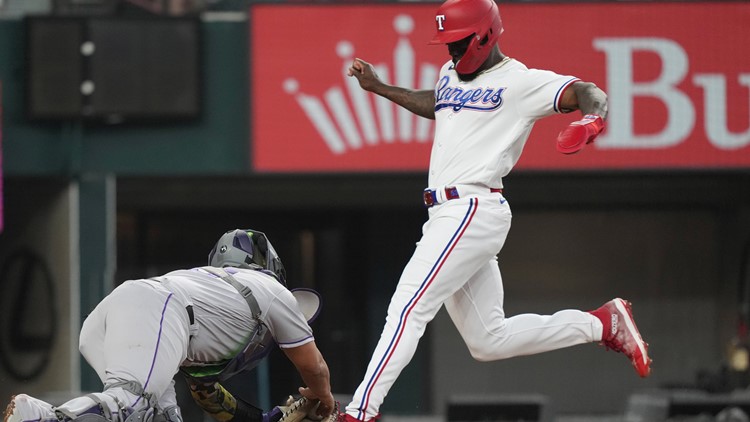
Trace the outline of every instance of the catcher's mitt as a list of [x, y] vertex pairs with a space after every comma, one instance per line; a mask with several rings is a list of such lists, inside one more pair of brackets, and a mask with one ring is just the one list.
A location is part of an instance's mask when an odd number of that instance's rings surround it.
[[319, 400], [309, 400], [303, 397], [296, 399], [290, 395], [285, 406], [278, 406], [282, 413], [282, 415], [278, 422], [336, 422], [338, 418], [339, 408], [338, 402], [335, 403], [334, 409], [329, 417], [323, 418], [317, 415], [317, 409], [319, 405]]

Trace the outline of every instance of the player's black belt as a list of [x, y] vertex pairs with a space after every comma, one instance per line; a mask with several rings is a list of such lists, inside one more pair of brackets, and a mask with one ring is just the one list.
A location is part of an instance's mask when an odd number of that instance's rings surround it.
[[189, 317], [189, 319], [190, 325], [194, 325], [195, 321], [193, 309], [192, 305], [187, 305], [186, 307], [186, 311]]
[[[485, 189], [492, 193], [502, 193], [504, 189], [498, 188], [480, 188], [478, 191], [477, 187], [472, 186], [472, 188], [468, 189], [457, 186], [447, 186], [442, 189], [425, 189], [423, 192], [423, 202], [426, 207], [431, 207], [449, 200], [458, 199], [461, 197], [461, 191], [474, 191], [472, 192], [464, 192], [464, 196], [474, 193], [475, 194], [479, 193]], [[441, 194], [444, 194], [444, 199], [441, 199]]]

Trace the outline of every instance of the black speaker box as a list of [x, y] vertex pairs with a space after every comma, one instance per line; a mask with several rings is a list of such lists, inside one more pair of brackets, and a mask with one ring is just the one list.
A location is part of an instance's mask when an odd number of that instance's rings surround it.
[[[644, 422], [682, 420], [698, 420], [705, 415], [705, 420], [732, 420], [748, 420], [746, 419], [734, 419], [727, 415], [740, 413], [746, 416], [750, 414], [750, 391], [743, 389], [728, 393], [710, 393], [702, 390], [680, 389], [653, 389], [634, 393], [628, 399], [625, 416], [625, 420], [629, 422]], [[718, 416], [724, 414], [723, 419]]]
[[155, 18], [33, 16], [25, 18], [26, 42], [26, 114], [33, 120], [98, 120], [110, 123], [119, 123], [132, 120], [169, 120], [198, 118], [201, 110], [201, 34], [200, 21], [196, 18]]

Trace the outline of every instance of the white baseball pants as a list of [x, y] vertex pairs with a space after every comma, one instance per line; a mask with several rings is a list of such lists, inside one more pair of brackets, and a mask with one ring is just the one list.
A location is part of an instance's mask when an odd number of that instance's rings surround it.
[[502, 280], [496, 257], [504, 243], [511, 224], [511, 213], [509, 205], [501, 193], [488, 193], [475, 196], [451, 200], [429, 209], [429, 219], [423, 227], [423, 234], [402, 274], [389, 306], [384, 328], [370, 361], [364, 378], [346, 409], [348, 414], [366, 422], [378, 415], [380, 406], [392, 385], [413, 356], [427, 325], [444, 305], [474, 358], [481, 361], [489, 361], [544, 352], [589, 342], [601, 340], [602, 323], [590, 313], [577, 310], [564, 310], [549, 316], [526, 314], [506, 318], [503, 309], [504, 294]]

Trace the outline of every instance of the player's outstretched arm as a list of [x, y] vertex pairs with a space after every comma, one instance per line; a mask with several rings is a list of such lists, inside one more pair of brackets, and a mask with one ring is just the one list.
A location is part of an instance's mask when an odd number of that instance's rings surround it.
[[580, 110], [583, 115], [583, 119], [573, 122], [558, 135], [557, 142], [557, 151], [566, 154], [573, 154], [579, 151], [587, 144], [591, 143], [603, 131], [608, 107], [606, 94], [593, 83], [585, 82], [575, 82], [570, 89], [566, 90], [561, 100], [561, 109], [567, 111]]
[[386, 84], [380, 80], [371, 64], [360, 59], [356, 58], [347, 72], [348, 76], [352, 76], [357, 79], [362, 89], [369, 91], [388, 99], [393, 102], [422, 117], [430, 119], [434, 119], [435, 96], [433, 90], [413, 90]]
[[299, 391], [304, 397], [314, 400], [319, 400], [320, 404], [317, 409], [319, 416], [328, 416], [333, 410], [335, 406], [335, 401], [331, 391], [329, 369], [314, 341], [297, 347], [282, 349], [286, 355], [295, 366], [307, 387], [301, 387]]

